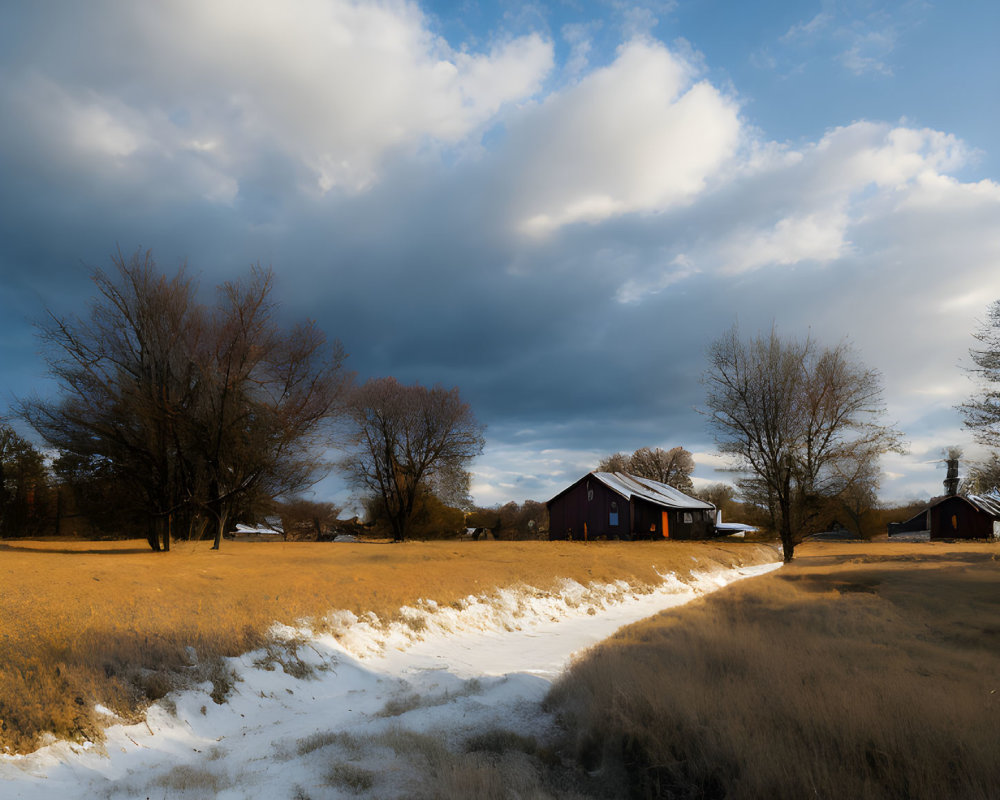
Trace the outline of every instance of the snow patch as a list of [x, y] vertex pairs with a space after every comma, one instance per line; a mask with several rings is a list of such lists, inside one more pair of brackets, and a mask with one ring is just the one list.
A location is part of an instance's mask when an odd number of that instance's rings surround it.
[[780, 563], [701, 573], [685, 581], [670, 573], [656, 587], [636, 588], [623, 581], [586, 585], [567, 580], [551, 593], [518, 586], [487, 597], [470, 595], [451, 607], [424, 600], [403, 609], [392, 622], [343, 610], [330, 613], [321, 621], [327, 632], [276, 624], [271, 631], [277, 646], [288, 645], [299, 669], [287, 671], [279, 653], [263, 649], [226, 661], [238, 679], [228, 700], [220, 705], [211, 700], [211, 683], [174, 693], [150, 708], [142, 724], [109, 726], [104, 746], [53, 741], [29, 756], [0, 756], [0, 796], [25, 800], [85, 796], [124, 798], [141, 796], [269, 798], [361, 792], [383, 797], [406, 797], [421, 777], [412, 753], [431, 746], [457, 749], [473, 734], [500, 728], [529, 736], [544, 736], [554, 723], [539, 706], [552, 680], [582, 651], [626, 625], [741, 579], [779, 568]]

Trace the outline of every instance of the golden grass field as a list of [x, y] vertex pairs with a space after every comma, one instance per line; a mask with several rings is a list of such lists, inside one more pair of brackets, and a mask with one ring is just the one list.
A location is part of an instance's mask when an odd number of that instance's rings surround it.
[[[487, 595], [501, 587], [522, 584], [548, 591], [565, 577], [584, 583], [625, 579], [638, 585], [658, 582], [657, 571], [678, 573], [775, 560], [774, 550], [762, 544], [668, 543], [474, 542], [343, 543], [225, 542], [220, 551], [209, 550], [209, 543], [176, 543], [168, 553], [153, 553], [144, 542], [16, 541], [0, 543], [0, 751], [25, 752], [37, 747], [47, 733], [74, 739], [100, 739], [101, 726], [92, 709], [99, 702], [126, 718], [136, 718], [149, 701], [161, 697], [181, 680], [213, 680], [221, 696], [227, 679], [219, 657], [237, 655], [262, 645], [273, 622], [317, 621], [334, 609], [377, 613], [382, 620], [395, 619], [401, 607], [425, 598], [447, 605], [472, 594]], [[186, 647], [196, 649], [198, 667], [190, 667]]]
[[548, 701], [570, 730], [567, 746], [587, 771], [599, 774], [597, 794], [604, 797], [741, 798], [963, 799], [1000, 798], [1000, 544], [806, 543], [795, 549], [795, 560], [775, 573], [739, 583], [687, 605], [626, 628], [579, 660], [552, 690]]

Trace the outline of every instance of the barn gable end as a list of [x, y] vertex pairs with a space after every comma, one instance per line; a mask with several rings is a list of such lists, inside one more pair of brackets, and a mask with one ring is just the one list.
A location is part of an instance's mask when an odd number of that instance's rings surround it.
[[930, 530], [932, 539], [988, 539], [994, 535], [994, 521], [998, 517], [974, 502], [974, 498], [968, 498], [961, 496], [950, 496], [930, 507]]
[[928, 507], [907, 521], [889, 524], [889, 536], [927, 530], [931, 539], [979, 539], [1000, 538], [1000, 493], [994, 490], [984, 495], [958, 495], [946, 496], [932, 501]]

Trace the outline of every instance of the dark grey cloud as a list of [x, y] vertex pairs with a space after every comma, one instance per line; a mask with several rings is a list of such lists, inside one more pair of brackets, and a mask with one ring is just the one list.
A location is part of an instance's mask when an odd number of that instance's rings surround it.
[[[328, 335], [342, 339], [359, 374], [458, 386], [488, 427], [488, 451], [477, 467], [477, 497], [484, 502], [548, 496], [603, 454], [645, 446], [685, 446], [700, 453], [699, 478], [718, 480], [700, 407], [706, 346], [735, 322], [749, 334], [775, 326], [789, 335], [853, 341], [861, 358], [884, 373], [889, 410], [922, 455], [960, 435], [954, 405], [968, 389], [958, 367], [974, 318], [1000, 290], [1000, 189], [994, 182], [962, 183], [950, 176], [969, 162], [957, 139], [900, 125], [850, 124], [802, 146], [776, 145], [738, 120], [735, 103], [708, 85], [696, 110], [702, 136], [679, 136], [658, 150], [654, 133], [675, 134], [691, 123], [668, 98], [688, 96], [695, 73], [651, 39], [627, 51], [629, 69], [615, 62], [545, 96], [536, 94], [531, 73], [503, 89], [464, 87], [473, 119], [451, 89], [418, 84], [424, 106], [439, 103], [446, 125], [409, 102], [399, 113], [400, 139], [388, 137], [382, 112], [350, 121], [348, 133], [336, 133], [326, 112], [310, 117], [311, 105], [350, 108], [349, 81], [333, 74], [329, 91], [313, 75], [240, 73], [247, 60], [228, 51], [239, 38], [207, 24], [187, 45], [198, 68], [169, 66], [181, 17], [148, 9], [110, 20], [76, 11], [54, 23], [39, 9], [19, 23], [18, 45], [0, 56], [0, 112], [15, 123], [0, 128], [0, 354], [8, 392], [48, 390], [28, 321], [52, 309], [85, 311], [91, 266], [105, 266], [110, 251], [149, 248], [167, 271], [185, 260], [206, 292], [258, 262], [274, 267], [283, 315], [316, 318]], [[581, 116], [580, 98], [599, 103], [609, 96], [628, 111], [629, 125], [596, 130], [566, 123]], [[418, 43], [383, 57], [386, 77], [401, 63], [422, 69], [436, 58], [463, 75], [462, 57]], [[896, 460], [885, 481], [891, 496], [927, 490], [938, 482], [932, 468]], [[647, 121], [648, 87], [633, 97], [630, 76], [647, 68], [664, 86]], [[550, 162], [567, 138], [601, 137], [571, 144], [587, 163]], [[287, 101], [292, 116], [315, 129], [254, 117]], [[525, 62], [537, 57], [537, 80], [545, 76], [544, 42], [524, 40]], [[387, 102], [378, 75], [361, 101]], [[702, 166], [694, 174], [669, 162], [689, 157]], [[210, 57], [203, 49], [215, 36], [221, 50]], [[549, 215], [545, 227], [524, 226], [540, 214]], [[159, 23], [166, 26], [163, 41], [148, 38]], [[287, 46], [278, 23], [274, 48]], [[246, 95], [226, 106], [227, 91]]]

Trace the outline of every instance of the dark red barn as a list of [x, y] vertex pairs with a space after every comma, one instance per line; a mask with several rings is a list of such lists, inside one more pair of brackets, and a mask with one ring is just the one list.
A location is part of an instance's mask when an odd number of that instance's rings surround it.
[[699, 539], [711, 537], [715, 532], [715, 508], [713, 504], [693, 498], [666, 484], [624, 473], [591, 472], [548, 501], [550, 539], [570, 539], [583, 540], [601, 537], [620, 539]]
[[889, 524], [889, 536], [908, 533], [929, 532], [930, 539], [979, 539], [1000, 538], [1000, 493], [994, 490], [984, 495], [959, 495], [947, 496], [933, 500], [927, 508], [905, 522]]

